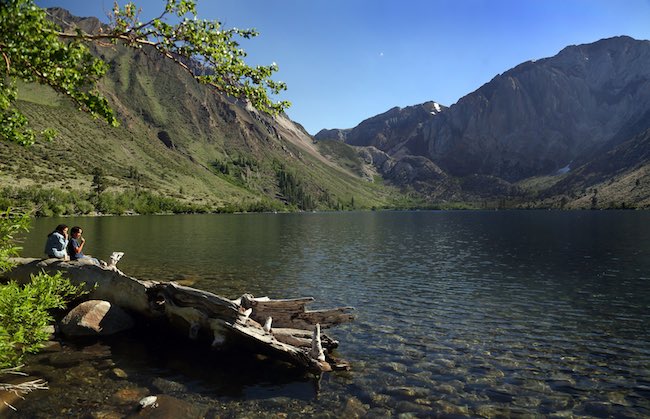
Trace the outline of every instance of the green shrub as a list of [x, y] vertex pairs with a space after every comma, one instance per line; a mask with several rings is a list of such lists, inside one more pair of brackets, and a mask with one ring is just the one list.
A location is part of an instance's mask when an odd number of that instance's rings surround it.
[[15, 234], [21, 231], [27, 231], [29, 226], [30, 219], [27, 213], [15, 213], [9, 208], [0, 214], [0, 273], [5, 272], [13, 267], [13, 265], [8, 259], [11, 257], [18, 256], [21, 247], [17, 246], [14, 241]]
[[[0, 369], [17, 367], [25, 354], [37, 351], [49, 337], [44, 328], [52, 321], [50, 310], [64, 307], [66, 302], [82, 293], [81, 288], [73, 285], [59, 274], [52, 276], [42, 273], [31, 278], [31, 282], [23, 287], [12, 281], [4, 285], [0, 285]], [[0, 215], [0, 272], [5, 272], [12, 268], [13, 264], [9, 258], [18, 254], [20, 247], [15, 244], [14, 235], [20, 231], [27, 231], [29, 224], [29, 213], [15, 213], [8, 209]]]
[[38, 217], [46, 217], [62, 215], [87, 214], [96, 211], [105, 214], [123, 214], [129, 211], [141, 214], [172, 213], [187, 213], [206, 212], [210, 209], [203, 205], [184, 202], [174, 198], [161, 195], [140, 189], [120, 192], [103, 192], [98, 196], [75, 190], [43, 189], [39, 185], [23, 188], [6, 187], [0, 190], [0, 201], [7, 206], [18, 207], [29, 210], [33, 209], [33, 214]]
[[17, 367], [26, 353], [33, 353], [41, 349], [49, 337], [46, 327], [53, 321], [51, 310], [65, 308], [67, 302], [82, 294], [82, 287], [73, 286], [69, 280], [62, 278], [61, 273], [52, 276], [42, 273], [31, 277], [31, 282], [22, 287], [14, 281], [0, 287], [0, 369]]
[[94, 211], [94, 207], [90, 202], [83, 200], [85, 201], [80, 201], [75, 204], [76, 206], [76, 212], [80, 214], [88, 214]]

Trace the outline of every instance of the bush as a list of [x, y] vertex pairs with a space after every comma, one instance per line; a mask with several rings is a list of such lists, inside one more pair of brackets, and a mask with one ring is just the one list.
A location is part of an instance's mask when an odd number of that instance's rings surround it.
[[52, 276], [42, 273], [31, 277], [31, 282], [23, 287], [12, 281], [5, 285], [0, 286], [0, 369], [17, 367], [26, 353], [33, 353], [41, 349], [49, 338], [49, 334], [45, 328], [53, 321], [51, 310], [65, 308], [66, 303], [72, 299], [82, 294], [82, 287], [73, 286], [69, 280], [62, 278], [61, 273]]
[[10, 257], [18, 256], [21, 247], [17, 246], [14, 241], [14, 235], [19, 232], [28, 230], [30, 220], [27, 213], [18, 214], [13, 212], [8, 208], [2, 213], [0, 213], [0, 273], [5, 272], [13, 267], [13, 265], [9, 260]]
[[[60, 273], [53, 276], [42, 273], [31, 278], [31, 282], [23, 287], [12, 281], [5, 285], [0, 285], [0, 369], [17, 367], [26, 353], [34, 352], [41, 348], [50, 335], [43, 329], [53, 320], [49, 311], [56, 308], [63, 308], [68, 300], [81, 294], [81, 287], [74, 286], [67, 280], [62, 278]], [[9, 258], [17, 255], [20, 248], [14, 243], [14, 235], [21, 230], [27, 230], [29, 225], [29, 218], [27, 213], [17, 214], [8, 209], [0, 215], [0, 272], [7, 272], [13, 265]]]
[[88, 214], [94, 211], [94, 207], [90, 202], [86, 201], [80, 201], [76, 203], [76, 212], [80, 214]]

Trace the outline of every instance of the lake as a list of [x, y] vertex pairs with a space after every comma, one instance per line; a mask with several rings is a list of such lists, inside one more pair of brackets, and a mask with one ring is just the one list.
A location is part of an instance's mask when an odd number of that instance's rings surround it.
[[535, 416], [650, 417], [650, 212], [632, 211], [416, 211], [386, 212], [158, 216], [37, 219], [23, 245], [23, 256], [41, 257], [46, 234], [59, 222], [83, 226], [87, 253], [106, 260], [112, 251], [125, 251], [119, 269], [139, 279], [192, 281], [195, 286], [233, 299], [246, 292], [271, 298], [316, 297], [312, 307], [355, 306], [357, 320], [326, 332], [341, 342], [337, 355], [351, 362], [352, 371], [328, 373], [319, 378], [302, 375], [254, 357], [230, 357], [151, 337], [145, 342], [134, 335], [107, 341], [68, 344], [30, 359], [29, 371], [50, 381], [51, 390], [32, 393], [26, 402], [16, 404], [18, 417], [80, 416], [92, 411], [126, 416], [133, 413], [133, 400], [148, 394], [167, 395], [186, 403], [168, 408], [180, 415], [213, 417], [270, 416], [392, 417]]

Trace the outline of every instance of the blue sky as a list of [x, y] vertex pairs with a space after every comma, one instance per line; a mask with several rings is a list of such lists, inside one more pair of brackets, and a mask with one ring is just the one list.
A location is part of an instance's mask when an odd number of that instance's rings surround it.
[[[650, 0], [303, 0], [198, 0], [199, 18], [221, 21], [227, 27], [256, 28], [261, 36], [241, 43], [249, 55], [249, 64], [279, 64], [280, 70], [274, 78], [286, 82], [289, 88], [281, 97], [294, 103], [287, 114], [313, 134], [324, 128], [352, 128], [365, 119], [397, 106], [404, 107], [432, 100], [448, 106], [501, 73], [524, 61], [552, 56], [568, 45], [583, 44], [618, 35], [626, 35], [645, 40], [650, 39]], [[41, 7], [61, 6], [80, 16], [96, 16], [104, 20], [113, 0], [36, 0]], [[164, 9], [165, 0], [136, 0], [144, 18], [158, 14]]]

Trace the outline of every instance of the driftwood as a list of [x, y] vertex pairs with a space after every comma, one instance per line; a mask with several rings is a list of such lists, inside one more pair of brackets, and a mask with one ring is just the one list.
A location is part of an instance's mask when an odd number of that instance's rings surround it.
[[347, 364], [331, 356], [331, 350], [338, 346], [338, 342], [320, 333], [320, 329], [352, 321], [351, 307], [310, 311], [306, 309], [306, 304], [314, 300], [309, 298], [272, 300], [266, 297], [256, 298], [247, 293], [234, 301], [206, 291], [184, 286], [171, 282], [143, 281], [126, 275], [114, 266], [102, 267], [82, 261], [65, 262], [58, 259], [35, 259], [15, 258], [17, 266], [5, 276], [20, 282], [28, 281], [31, 275], [43, 271], [50, 273], [60, 271], [75, 284], [86, 283], [92, 289], [86, 298], [105, 300], [139, 316], [166, 322], [175, 329], [183, 331], [191, 340], [208, 336], [213, 345], [238, 344], [314, 372], [329, 371], [335, 368], [347, 368]]

